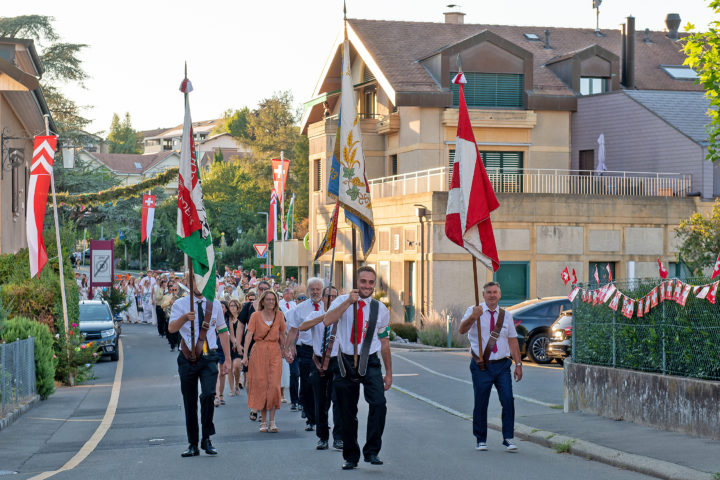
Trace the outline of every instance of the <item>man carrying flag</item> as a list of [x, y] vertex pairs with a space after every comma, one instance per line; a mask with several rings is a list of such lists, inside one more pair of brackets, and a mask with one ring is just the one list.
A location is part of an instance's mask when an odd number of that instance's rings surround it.
[[[487, 408], [492, 386], [496, 388], [502, 408], [502, 423], [503, 445], [507, 451], [517, 451], [514, 441], [514, 404], [510, 366], [515, 362], [514, 377], [516, 381], [522, 380], [522, 366], [517, 335], [511, 314], [498, 306], [501, 295], [500, 285], [495, 282], [486, 283], [483, 288], [483, 303], [479, 305], [477, 278], [475, 274], [475, 290], [476, 304], [467, 309], [460, 325], [460, 334], [467, 334], [471, 344], [472, 357], [470, 367], [474, 394], [473, 427], [477, 450], [487, 451]], [[478, 151], [464, 95], [465, 76], [461, 70], [452, 81], [459, 87], [459, 105], [455, 163], [449, 192], [445, 228], [447, 237], [453, 242], [466, 249], [473, 257], [473, 269], [477, 258], [491, 271], [498, 271], [499, 262], [489, 213], [500, 207]], [[563, 272], [563, 280], [567, 283], [568, 273], [566, 268]]]
[[190, 293], [173, 303], [168, 329], [169, 333], [179, 332], [182, 339], [178, 363], [178, 368], [184, 405], [186, 429], [189, 446], [180, 456], [187, 457], [199, 455], [199, 434], [197, 413], [198, 393], [198, 380], [201, 386], [200, 400], [201, 410], [202, 438], [200, 446], [209, 456], [218, 454], [209, 437], [216, 433], [213, 422], [215, 389], [218, 373], [216, 351], [219, 338], [226, 359], [222, 367], [225, 374], [229, 374], [231, 364], [228, 331], [220, 303], [215, 300], [215, 264], [212, 240], [204, 206], [199, 171], [193, 147], [193, 134], [188, 95], [192, 90], [192, 85], [186, 76], [179, 89], [184, 93], [185, 111], [179, 170], [178, 192], [177, 245], [187, 256], [190, 263], [189, 281]]

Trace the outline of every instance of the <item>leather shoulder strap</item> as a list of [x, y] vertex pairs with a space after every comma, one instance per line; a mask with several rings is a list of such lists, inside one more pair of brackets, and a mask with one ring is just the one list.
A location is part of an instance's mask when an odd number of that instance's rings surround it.
[[367, 365], [369, 353], [378, 319], [379, 302], [373, 298], [370, 303], [370, 314], [362, 346], [358, 369], [358, 373], [363, 377], [366, 373]]
[[493, 330], [491, 333], [485, 348], [483, 352], [483, 362], [487, 365], [491, 351], [495, 345], [498, 338], [504, 322], [505, 313], [504, 309], [500, 308], [498, 314], [498, 318], [496, 322]]
[[200, 326], [200, 332], [198, 336], [198, 340], [195, 346], [195, 353], [197, 357], [201, 356], [203, 352], [203, 346], [206, 340], [208, 330], [209, 330], [211, 320], [214, 306], [214, 302], [206, 300], [205, 305], [204, 319]]

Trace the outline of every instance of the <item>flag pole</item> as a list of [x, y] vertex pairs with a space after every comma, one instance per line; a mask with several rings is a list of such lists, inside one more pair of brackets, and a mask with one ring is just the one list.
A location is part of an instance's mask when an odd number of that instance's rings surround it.
[[477, 261], [476, 257], [472, 254], [473, 273], [474, 281], [474, 287], [475, 303], [478, 307], [479, 305], [478, 281], [477, 266]]
[[[358, 364], [358, 336], [359, 332], [357, 330], [357, 303], [353, 303], [353, 324], [352, 335], [354, 368], [357, 368]], [[357, 262], [356, 234], [355, 227], [353, 224], [352, 229], [352, 264], [353, 290], [358, 288], [357, 276], [356, 272]]]
[[284, 209], [285, 191], [284, 192], [285, 183], [284, 151], [281, 151], [280, 162], [281, 169], [280, 182], [281, 191], [280, 202], [281, 226], [280, 238], [281, 244], [281, 282], [285, 282], [284, 247], [284, 235], [283, 231], [284, 221]]

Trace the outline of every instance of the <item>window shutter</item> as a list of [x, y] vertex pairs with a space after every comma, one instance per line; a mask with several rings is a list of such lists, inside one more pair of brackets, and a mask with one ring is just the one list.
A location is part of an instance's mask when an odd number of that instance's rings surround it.
[[455, 159], [455, 149], [450, 149], [449, 152], [448, 174], [448, 186], [451, 183], [453, 174], [453, 170]]
[[321, 167], [322, 163], [320, 159], [316, 159], [314, 162], [315, 183], [314, 187], [314, 191], [320, 191], [321, 189], [322, 177], [322, 171]]
[[[498, 107], [519, 108], [523, 107], [524, 74], [505, 74], [485, 73], [465, 72], [467, 83], [465, 87], [465, 96], [468, 107]], [[450, 88], [453, 95], [453, 106], [459, 105], [459, 86], [450, 82]], [[451, 72], [450, 76], [451, 82], [458, 72]]]

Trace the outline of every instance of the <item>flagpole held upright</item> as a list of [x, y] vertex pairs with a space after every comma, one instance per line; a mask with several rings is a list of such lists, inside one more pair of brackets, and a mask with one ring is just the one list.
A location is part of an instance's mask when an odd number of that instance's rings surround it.
[[281, 282], [285, 282], [284, 247], [284, 233], [282, 232], [282, 228], [284, 225], [284, 206], [285, 194], [284, 190], [285, 184], [285, 168], [284, 151], [281, 151], [280, 161], [281, 169], [281, 174], [280, 185], [281, 191], [280, 200], [281, 232], [280, 238], [281, 244]]
[[[352, 335], [353, 341], [353, 353], [354, 367], [357, 368], [358, 364], [358, 337], [360, 333], [357, 328], [357, 303], [353, 303], [353, 331]], [[356, 233], [354, 225], [351, 227], [352, 233], [352, 263], [353, 289], [357, 290], [358, 286], [358, 282], [356, 270], [357, 266], [357, 256]]]

